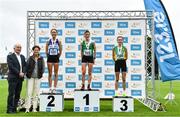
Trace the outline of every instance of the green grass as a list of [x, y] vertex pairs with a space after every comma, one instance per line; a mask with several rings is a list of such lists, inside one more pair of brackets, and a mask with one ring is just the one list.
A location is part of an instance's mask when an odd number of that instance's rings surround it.
[[[32, 113], [28, 113], [20, 112], [16, 114], [6, 114], [6, 110], [7, 94], [7, 81], [5, 80], [0, 80], [0, 117], [9, 116], [52, 116], [172, 116], [180, 116], [180, 81], [174, 81], [173, 84], [173, 92], [175, 93], [176, 97], [175, 101], [179, 104], [177, 105], [176, 105], [169, 103], [166, 106], [166, 108], [167, 112], [154, 112], [149, 109], [139, 102], [140, 101], [135, 100], [135, 112], [131, 113], [130, 112], [126, 113], [112, 112], [112, 100], [101, 100], [100, 103], [100, 112], [92, 113], [94, 112], [83, 113], [85, 112], [73, 112], [73, 100], [65, 100], [65, 110], [62, 112], [44, 112]], [[156, 94], [157, 100], [158, 100], [164, 104], [167, 101], [162, 98], [168, 93], [169, 89], [169, 82], [161, 83], [163, 82], [156, 81]], [[25, 93], [26, 89], [25, 87], [26, 83], [24, 81], [23, 90], [21, 96], [21, 97], [25, 97]]]

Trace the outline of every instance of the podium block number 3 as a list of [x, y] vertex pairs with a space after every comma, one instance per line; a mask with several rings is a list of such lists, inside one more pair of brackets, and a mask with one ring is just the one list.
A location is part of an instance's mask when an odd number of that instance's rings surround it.
[[125, 111], [128, 109], [127, 100], [122, 100], [119, 102], [123, 104], [121, 108], [120, 106], [120, 110]]
[[46, 105], [50, 107], [55, 107], [55, 104], [53, 103], [55, 99], [56, 98], [52, 95], [51, 95], [46, 98], [50, 100], [48, 104]]
[[86, 100], [86, 105], [89, 105], [89, 94], [87, 94], [82, 98]]

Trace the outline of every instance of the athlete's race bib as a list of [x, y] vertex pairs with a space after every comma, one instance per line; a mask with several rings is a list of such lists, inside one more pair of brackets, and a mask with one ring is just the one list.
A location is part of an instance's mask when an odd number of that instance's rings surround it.
[[50, 55], [58, 55], [58, 52], [56, 48], [50, 48], [50, 53], [49, 51]]
[[91, 51], [88, 49], [84, 51], [84, 55], [87, 56], [91, 56]]
[[123, 57], [124, 59], [123, 54], [120, 54], [118, 55], [117, 56], [118, 59], [123, 59]]

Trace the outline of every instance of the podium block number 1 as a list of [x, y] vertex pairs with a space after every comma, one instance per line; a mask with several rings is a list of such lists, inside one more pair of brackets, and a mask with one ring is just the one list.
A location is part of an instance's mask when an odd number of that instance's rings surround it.
[[86, 105], [89, 105], [89, 94], [87, 94], [82, 98], [86, 100]]
[[77, 112], [98, 112], [100, 110], [99, 97], [99, 90], [85, 90], [82, 91], [78, 89], [75, 89], [74, 100], [74, 111]]

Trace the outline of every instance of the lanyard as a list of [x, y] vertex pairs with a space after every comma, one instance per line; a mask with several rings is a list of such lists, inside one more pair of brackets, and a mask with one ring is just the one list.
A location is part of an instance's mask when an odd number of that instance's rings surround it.
[[91, 42], [90, 41], [88, 42], [85, 41], [86, 48], [89, 49]]
[[118, 45], [118, 55], [122, 55], [123, 53], [123, 47], [121, 46], [120, 48]]

